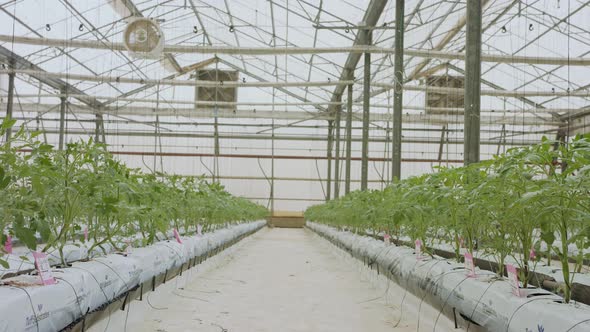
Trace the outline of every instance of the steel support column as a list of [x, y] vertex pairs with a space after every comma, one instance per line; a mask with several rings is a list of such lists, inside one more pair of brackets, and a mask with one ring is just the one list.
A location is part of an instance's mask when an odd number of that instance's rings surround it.
[[394, 98], [393, 113], [392, 136], [392, 181], [402, 178], [401, 176], [402, 121], [403, 93], [403, 66], [404, 56], [403, 52], [404, 46], [404, 6], [405, 0], [396, 0], [396, 8], [395, 13], [396, 17], [395, 44], [394, 73]]
[[156, 174], [157, 164], [157, 150], [158, 142], [159, 122], [159, 117], [160, 116], [156, 115], [156, 120], [154, 128], [154, 141], [153, 170], [152, 170], [154, 174]]
[[[65, 125], [66, 100], [66, 96], [62, 96], [61, 98], [60, 96], [60, 110], [59, 131], [59, 139], [58, 148], [60, 151], [63, 150], [64, 145]], [[62, 94], [66, 94], [63, 91]]]
[[444, 149], [445, 139], [446, 129], [446, 125], [443, 125], [441, 132], [440, 144], [439, 147], [438, 158], [439, 166], [441, 166]]
[[348, 85], [347, 89], [348, 93], [347, 100], [346, 126], [346, 151], [345, 180], [345, 194], [348, 194], [350, 192], [351, 174], [351, 154], [352, 132], [352, 116], [353, 94], [353, 85]]
[[95, 117], [95, 135], [94, 140], [97, 144], [100, 140], [100, 125], [99, 114], [96, 114]]
[[335, 171], [334, 178], [334, 198], [338, 198], [340, 194], [340, 147], [341, 137], [340, 133], [341, 127], [341, 114], [342, 108], [340, 104], [336, 109], [335, 122], [335, 156], [334, 160], [335, 162], [334, 173]]
[[506, 125], [504, 124], [503, 123], [500, 135], [500, 138], [498, 142], [497, 151], [496, 155], [499, 155], [500, 153], [501, 148], [503, 144], [506, 140]]
[[481, 44], [482, 22], [482, 5], [481, 1], [467, 1], [466, 46], [466, 57], [465, 70], [466, 74], [465, 81], [465, 96], [464, 133], [465, 137], [464, 142], [464, 161], [465, 165], [478, 162], [480, 158], [480, 113], [481, 91]]
[[[8, 75], [8, 92], [7, 101], [6, 118], [8, 119], [12, 119], [13, 110], [14, 90], [14, 83], [15, 75], [16, 74], [12, 73]], [[8, 142], [11, 136], [12, 132], [12, 128], [7, 128], [5, 135], [5, 141]], [[12, 63], [10, 67], [14, 68]]]
[[[368, 187], [368, 168], [369, 146], [369, 127], [370, 105], [370, 93], [371, 71], [371, 53], [364, 53], [364, 72], [363, 95], [363, 114], [362, 118], [363, 120], [362, 133], [361, 176], [361, 190], [366, 190]], [[372, 45], [372, 30], [366, 30], [367, 38], [366, 36], [367, 45]]]
[[219, 180], [217, 178], [219, 174], [219, 156], [220, 152], [219, 135], [218, 117], [216, 116], [214, 119], [214, 152], [215, 156], [214, 161], [214, 167], [213, 171], [215, 175], [214, 174], [213, 180], [214, 182]]
[[331, 189], [332, 183], [331, 185], [332, 169], [332, 155], [333, 143], [334, 123], [333, 119], [328, 121], [327, 154], [327, 172], [326, 195], [326, 201], [329, 201], [331, 198]]
[[100, 142], [102, 137], [102, 143], [106, 144], [106, 140], [104, 132], [104, 122], [103, 115], [99, 113], [98, 113], [96, 114], [95, 115], [95, 142], [99, 143]]

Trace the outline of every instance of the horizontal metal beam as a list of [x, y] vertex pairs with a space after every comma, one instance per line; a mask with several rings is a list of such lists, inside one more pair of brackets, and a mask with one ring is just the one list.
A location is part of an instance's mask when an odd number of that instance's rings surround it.
[[[55, 78], [106, 83], [156, 84], [162, 86], [188, 86], [211, 87], [262, 88], [285, 87], [310, 87], [333, 86], [344, 86], [356, 83], [362, 84], [362, 81], [326, 81], [304, 82], [219, 82], [194, 80], [152, 79], [141, 79], [110, 76], [99, 76], [68, 73], [47, 72], [43, 71], [22, 69], [18, 70], [6, 69], [0, 69], [0, 73], [4, 73], [9, 74], [13, 73], [22, 74], [44, 78]], [[569, 97], [590, 98], [590, 91], [520, 91], [498, 90], [481, 90], [481, 95], [501, 97], [512, 97], [516, 98], [527, 97]], [[428, 92], [441, 94], [464, 95], [464, 89], [458, 88], [440, 87], [436, 87], [421, 85], [404, 85], [403, 90], [408, 91]], [[391, 83], [380, 83], [374, 82], [371, 86], [376, 87], [391, 89], [395, 86]]]
[[[275, 197], [273, 196], [272, 200], [277, 201], [297, 201], [312, 202], [316, 201], [321, 202], [325, 202], [325, 198], [297, 198], [279, 197]], [[239, 197], [250, 200], [270, 200], [270, 198], [268, 197], [261, 197], [241, 196], [237, 196]]]
[[[327, 136], [297, 135], [247, 134], [232, 134], [222, 133], [218, 135], [219, 139], [228, 140], [264, 140], [269, 141], [273, 139], [276, 141], [315, 141], [322, 142], [327, 141]], [[161, 137], [182, 138], [197, 138], [214, 139], [213, 133], [202, 133], [162, 132], [157, 135]], [[107, 136], [149, 137], [153, 137], [155, 133], [149, 132], [127, 131], [113, 131], [109, 130], [104, 133]], [[438, 145], [440, 143], [438, 138], [424, 138], [402, 137], [402, 143], [429, 144], [434, 144]], [[532, 145], [540, 142], [537, 140], [516, 140], [511, 142], [501, 143], [506, 145], [515, 146]], [[370, 142], [383, 143], [389, 143], [391, 140], [385, 137], [376, 137], [374, 136], [368, 139]], [[66, 134], [83, 136], [88, 135], [87, 131], [70, 129]], [[501, 138], [490, 140], [482, 140], [481, 145], [496, 145], [501, 142]], [[41, 133], [50, 134], [57, 134], [60, 132], [52, 129], [40, 130]], [[456, 140], [449, 140], [447, 144], [463, 144], [463, 140], [454, 139]], [[361, 141], [361, 137], [355, 136], [351, 140], [357, 143]], [[153, 152], [141, 152], [153, 156]]]
[[[269, 56], [280, 55], [320, 54], [337, 53], [350, 53], [359, 55], [363, 53], [384, 54], [394, 54], [396, 49], [371, 46], [358, 45], [347, 47], [246, 47], [220, 46], [168, 45], [164, 47], [164, 53], [195, 54], [229, 54]], [[30, 45], [50, 46], [64, 48], [104, 49], [116, 51], [128, 51], [123, 43], [111, 43], [105, 44], [101, 41], [56, 39], [27, 37], [6, 35], [0, 35], [0, 42], [7, 42]], [[490, 54], [482, 54], [481, 61], [485, 62], [521, 64], [548, 65], [590, 66], [590, 58], [583, 58], [521, 56]], [[465, 53], [452, 52], [437, 50], [404, 49], [404, 56], [418, 57], [428, 59], [454, 60], [465, 61]]]
[[[140, 98], [122, 97], [80, 95], [59, 94], [14, 94], [19, 98], [24, 99], [28, 98], [43, 99], [59, 98], [64, 97], [76, 98], [81, 97], [105, 101], [105, 105], [117, 102], [130, 102], [147, 103], [171, 105], [189, 105], [217, 107], [234, 107], [245, 106], [268, 107], [290, 107], [326, 105], [331, 106], [343, 105], [347, 102], [282, 102], [233, 102], [211, 101], [177, 100], [168, 99]], [[483, 109], [480, 112], [501, 113], [520, 113], [524, 112], [531, 113], [559, 113], [580, 112], [579, 108], [533, 108], [519, 109], [513, 108], [509, 109], [495, 108]], [[463, 114], [465, 108], [439, 107], [428, 107], [412, 105], [404, 105], [403, 110], [422, 111], [432, 114]], [[373, 103], [369, 105], [373, 108], [390, 108], [391, 104], [375, 104]], [[357, 102], [352, 104], [356, 106], [362, 106], [362, 103]], [[294, 110], [286, 110], [292, 112], [300, 112], [301, 110]], [[0, 95], [0, 99], [8, 96], [6, 95]]]
[[[183, 116], [191, 119], [200, 118], [215, 118], [254, 119], [301, 120], [334, 120], [336, 115], [325, 112], [318, 112], [311, 114], [301, 111], [288, 111], [236, 110], [217, 108], [170, 108], [142, 106], [103, 107], [96, 108], [83, 105], [69, 104], [69, 111], [74, 114], [98, 114], [118, 116]], [[482, 113], [481, 120], [482, 125], [499, 125], [497, 124], [548, 126], [562, 126], [563, 122], [555, 121], [548, 118], [539, 119], [538, 115], [534, 116], [518, 114], [519, 115], [498, 113]], [[458, 124], [463, 123], [463, 119], [457, 116], [441, 114], [414, 114], [406, 113], [402, 115], [403, 123], [411, 123], [435, 125], [440, 124]], [[56, 104], [19, 103], [18, 108], [24, 112], [45, 113], [56, 113]], [[392, 114], [374, 112], [370, 114], [370, 121], [391, 121]], [[361, 121], [360, 114], [354, 113], [353, 121]], [[0, 107], [6, 107], [6, 103], [0, 103]]]
[[[237, 180], [255, 180], [266, 181], [271, 180], [271, 177], [255, 176], [225, 176], [221, 175], [216, 177], [216, 179]], [[294, 177], [274, 177], [273, 179], [276, 181], [293, 181], [297, 182], [301, 181], [310, 182], [326, 181], [326, 178], [316, 178]], [[380, 179], [372, 179], [368, 181], [370, 182], [379, 183], [384, 182]], [[351, 182], [360, 182], [360, 180], [355, 179], [351, 179]], [[204, 175], [203, 178], [212, 178], [212, 176], [208, 175]], [[340, 180], [341, 182], [344, 180]]]
[[[218, 155], [211, 153], [191, 153], [169, 152], [155, 152], [131, 151], [108, 151], [114, 155], [124, 155], [147, 156], [180, 157], [188, 157], [195, 158], [193, 157], [226, 158], [249, 159], [263, 159], [286, 160], [328, 160], [327, 156], [313, 156], [291, 155], [248, 154], [218, 154]], [[419, 158], [402, 158], [402, 162], [439, 162], [439, 159]], [[369, 157], [368, 161], [375, 162], [389, 162], [391, 158], [373, 157]], [[443, 162], [458, 163], [462, 162], [462, 160], [443, 160]], [[356, 161], [360, 161], [361, 157], [352, 157], [351, 160]]]
[[[548, 90], [544, 91], [516, 90], [499, 90], [481, 89], [481, 95], [500, 97], [511, 97], [515, 98], [528, 97], [573, 97], [586, 98], [590, 97], [590, 91], [569, 91], [565, 90], [559, 91]], [[422, 85], [404, 85], [402, 90], [409, 91], [420, 91], [440, 94], [463, 95], [466, 91], [462, 88], [438, 87]], [[390, 83], [372, 83], [372, 86], [377, 87], [392, 89], [394, 85]]]
[[[547, 135], [559, 131], [560, 127], [556, 127], [549, 129], [542, 129], [533, 131], [511, 130], [502, 129], [502, 127], [497, 127], [493, 128], [480, 129], [482, 133], [505, 134], [509, 136], [516, 136], [528, 134]], [[214, 126], [216, 122], [186, 121], [177, 118], [176, 121], [172, 120], [166, 121], [159, 120], [159, 126], [165, 126], [169, 125], [190, 127], [193, 129], [197, 126], [201, 128], [209, 126]], [[424, 133], [429, 132], [438, 133], [442, 131], [455, 133], [459, 133], [464, 130], [458, 126], [456, 129], [443, 129], [440, 127], [426, 125], [423, 127], [409, 127], [403, 128], [404, 132], [419, 132]], [[270, 124], [264, 123], [221, 122], [216, 123], [221, 127], [260, 128], [267, 128]], [[38, 121], [49, 122], [58, 122], [59, 118], [47, 117], [41, 117], [32, 115], [27, 117], [19, 116], [12, 116], [15, 120], [29, 123]], [[315, 129], [313, 130], [324, 129], [326, 130], [330, 127], [322, 121], [318, 124], [292, 124], [283, 128], [306, 129]], [[69, 123], [88, 123], [95, 124], [97, 119], [90, 117], [89, 118], [71, 117], [64, 120]], [[102, 120], [102, 123], [108, 124], [125, 125], [131, 122], [122, 118]], [[157, 122], [147, 119], [142, 121], [133, 120], [134, 125], [152, 126]], [[382, 127], [376, 127], [375, 130], [390, 131], [390, 128]], [[355, 126], [350, 128], [356, 131], [361, 130], [361, 126]], [[577, 127], [570, 126], [570, 129], [576, 129]], [[306, 151], [310, 149], [303, 148], [299, 148]]]
[[[80, 96], [77, 99], [84, 103], [95, 107], [101, 105], [95, 100], [90, 100], [85, 97], [85, 93], [74, 86], [58, 78], [47, 77], [42, 75], [29, 75], [44, 84], [58, 91], [72, 93]], [[7, 64], [12, 64], [16, 70], [24, 69], [35, 71], [42, 74], [44, 70], [23, 57], [0, 45], [0, 62], [3, 62]]]
[[103, 83], [113, 83], [146, 84], [150, 84], [164, 86], [189, 86], [226, 88], [230, 87], [241, 88], [262, 88], [285, 87], [313, 87], [332, 86], [353, 84], [353, 81], [327, 81], [305, 82], [253, 82], [219, 81], [221, 82], [198, 80], [153, 79], [141, 79], [116, 76], [100, 75], [101, 76], [70, 73], [49, 72], [36, 70], [19, 69], [15, 70], [9, 69], [1, 69], [0, 73], [4, 73], [9, 74], [14, 73], [45, 78], [57, 78], [70, 80], [87, 81]]
[[[174, 74], [165, 77], [164, 79], [174, 79], [178, 77], [182, 76], [199, 69], [207, 67], [207, 66], [216, 62], [219, 60], [217, 57], [212, 57], [214, 58], [207, 59], [193, 64], [188, 66], [182, 67], [180, 71]], [[157, 86], [157, 84], [146, 84], [134, 89], [126, 92], [116, 97], [121, 99], [126, 98], [139, 93], [146, 90]], [[104, 104], [107, 105], [115, 101], [111, 99], [110, 101]]]

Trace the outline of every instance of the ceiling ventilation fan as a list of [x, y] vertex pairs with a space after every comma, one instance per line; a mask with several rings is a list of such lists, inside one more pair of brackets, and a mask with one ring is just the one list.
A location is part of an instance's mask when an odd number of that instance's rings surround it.
[[158, 59], [162, 57], [164, 48], [165, 38], [158, 21], [152, 19], [140, 17], [136, 17], [130, 19], [124, 31], [124, 43], [127, 49], [133, 57], [149, 59]]

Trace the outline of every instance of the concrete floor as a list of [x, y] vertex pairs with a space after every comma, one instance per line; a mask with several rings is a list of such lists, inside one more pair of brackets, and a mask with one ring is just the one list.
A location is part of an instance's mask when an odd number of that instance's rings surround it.
[[[387, 291], [377, 287], [359, 272], [359, 265], [346, 260], [343, 255], [337, 253], [337, 248], [307, 229], [265, 229], [242, 241], [208, 263], [160, 287], [141, 302], [133, 301], [128, 312], [118, 311], [110, 314], [108, 318], [92, 327], [91, 331], [237, 331], [418, 331], [431, 331], [438, 312], [423, 302], [420, 311], [420, 328], [417, 330], [419, 300], [388, 282]], [[450, 331], [452, 323], [442, 316], [438, 319], [436, 331]], [[400, 304], [404, 300], [403, 314], [400, 321]]]

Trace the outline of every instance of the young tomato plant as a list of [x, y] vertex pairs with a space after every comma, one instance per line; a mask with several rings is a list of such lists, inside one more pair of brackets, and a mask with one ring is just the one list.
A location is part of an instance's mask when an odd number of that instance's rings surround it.
[[[34, 140], [36, 134], [28, 135], [23, 127], [12, 134], [11, 138], [0, 145], [0, 194], [1, 198], [0, 203], [0, 266], [8, 269], [8, 262], [1, 257], [4, 253], [4, 244], [9, 236], [15, 236], [30, 249], [35, 250], [37, 246], [36, 231], [43, 232], [43, 226], [38, 217], [40, 202], [36, 194], [43, 189], [39, 186], [37, 177], [30, 176], [35, 173], [29, 161], [36, 156], [19, 153], [21, 149], [35, 149], [46, 150], [47, 146]], [[0, 125], [0, 136], [5, 136], [7, 130], [13, 126], [16, 121], [6, 118]]]
[[[546, 140], [541, 144], [532, 148], [529, 159], [546, 179], [543, 186], [529, 195], [539, 208], [537, 213], [539, 217], [550, 221], [559, 240], [558, 245], [553, 246], [552, 251], [556, 253], [560, 261], [564, 280], [563, 294], [566, 302], [571, 300], [571, 291], [576, 271], [580, 271], [584, 258], [583, 250], [590, 246], [588, 235], [590, 231], [590, 208], [587, 197], [590, 187], [589, 169], [587, 165], [590, 163], [590, 142], [582, 137], [578, 137], [568, 145], [563, 145], [554, 150], [552, 142]], [[572, 272], [569, 265], [572, 259], [574, 263]], [[554, 240], [549, 236], [545, 235], [550, 240]], [[577, 253], [573, 252], [574, 247]]]
[[[89, 251], [103, 247], [107, 243], [113, 248], [120, 250], [123, 243], [138, 232], [143, 235], [143, 245], [151, 244], [160, 237], [165, 239], [170, 230], [184, 225], [186, 230], [197, 223], [220, 224], [237, 221], [260, 220], [266, 216], [267, 210], [257, 204], [232, 196], [219, 184], [210, 185], [200, 179], [197, 183], [191, 179], [183, 182], [179, 177], [162, 174], [145, 174], [128, 168], [106, 151], [106, 146], [95, 143], [91, 140], [67, 144], [65, 151], [55, 151], [52, 146], [39, 142], [34, 134], [28, 136], [22, 126], [8, 141], [0, 145], [0, 193], [3, 198], [0, 202], [0, 240], [3, 244], [10, 234], [33, 250], [37, 247], [37, 231], [44, 243], [42, 251], [59, 250], [63, 266], [67, 263], [64, 256], [64, 249], [67, 244], [81, 245], [78, 239], [83, 238], [82, 229], [89, 234]], [[5, 119], [0, 126], [0, 134], [4, 135], [7, 129], [14, 125], [14, 121]], [[0, 265], [6, 268], [7, 264], [0, 251]]]

